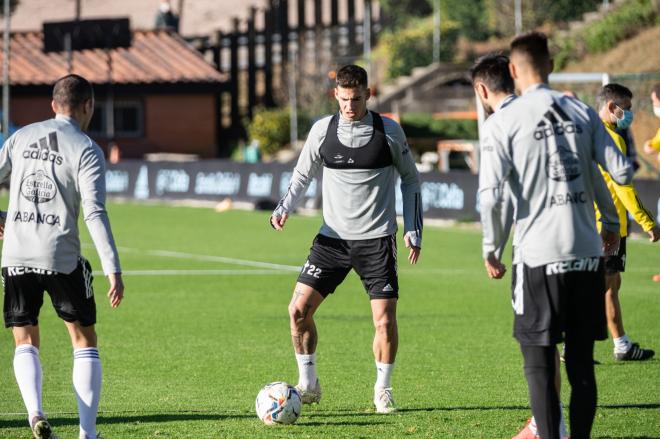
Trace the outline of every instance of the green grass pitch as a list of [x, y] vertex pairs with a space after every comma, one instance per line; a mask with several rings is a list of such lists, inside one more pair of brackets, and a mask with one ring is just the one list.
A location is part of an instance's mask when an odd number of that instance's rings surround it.
[[[480, 232], [471, 228], [426, 228], [420, 264], [410, 267], [399, 235], [400, 256], [399, 351], [393, 382], [398, 414], [374, 415], [371, 400], [375, 373], [371, 348], [373, 332], [368, 300], [354, 272], [316, 314], [319, 334], [318, 367], [324, 394], [320, 406], [305, 406], [297, 425], [266, 427], [254, 415], [254, 399], [259, 389], [268, 382], [283, 380], [296, 384], [297, 371], [289, 336], [287, 308], [297, 273], [283, 266], [301, 266], [321, 220], [293, 215], [283, 233], [275, 233], [268, 225], [266, 212], [233, 211], [219, 214], [209, 209], [110, 203], [110, 215], [125, 271], [126, 297], [119, 309], [111, 310], [104, 295], [108, 281], [96, 275], [99, 345], [105, 373], [98, 426], [107, 438], [225, 438], [286, 437], [315, 438], [507, 438], [516, 433], [530, 415], [521, 356], [511, 333], [510, 274], [502, 281], [487, 280], [480, 254]], [[644, 363], [618, 363], [613, 360], [611, 340], [597, 344], [599, 403], [593, 438], [660, 438], [660, 371], [658, 359]], [[660, 349], [660, 284], [650, 282], [651, 275], [660, 272], [660, 246], [639, 240], [628, 243], [628, 271], [624, 274], [621, 296], [627, 332], [644, 346]], [[60, 438], [77, 438], [76, 404], [71, 385], [72, 354], [67, 334], [46, 298], [41, 317], [45, 409]], [[24, 409], [12, 371], [13, 343], [9, 329], [3, 331], [0, 345], [0, 438], [29, 438]], [[101, 268], [87, 231], [83, 231], [84, 252], [96, 270]], [[561, 399], [567, 404], [569, 386], [565, 383]]]

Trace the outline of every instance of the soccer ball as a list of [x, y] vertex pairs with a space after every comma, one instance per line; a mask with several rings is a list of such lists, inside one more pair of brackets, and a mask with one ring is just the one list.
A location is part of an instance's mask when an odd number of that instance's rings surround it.
[[298, 390], [294, 387], [284, 382], [274, 382], [267, 385], [258, 393], [255, 404], [257, 416], [267, 425], [280, 424], [291, 424], [295, 422], [301, 414], [302, 402]]

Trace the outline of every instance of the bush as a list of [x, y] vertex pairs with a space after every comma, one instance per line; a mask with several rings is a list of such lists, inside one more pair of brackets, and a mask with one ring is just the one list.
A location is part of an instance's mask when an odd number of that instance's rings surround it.
[[[413, 68], [430, 65], [433, 61], [433, 16], [424, 19], [411, 21], [410, 25], [398, 31], [383, 34], [379, 43], [386, 52], [385, 56], [389, 61], [389, 67], [387, 73], [388, 78], [396, 78], [400, 76], [409, 75]], [[440, 56], [440, 61], [453, 61], [459, 30], [455, 23], [443, 20], [441, 27]]]
[[401, 119], [401, 125], [407, 137], [415, 138], [454, 139], [465, 139], [474, 140], [478, 139], [478, 132], [477, 121], [473, 120], [441, 119], [434, 119], [432, 114], [428, 113], [405, 113]]
[[389, 28], [399, 28], [406, 25], [412, 19], [425, 16], [433, 12], [433, 8], [429, 0], [380, 0], [380, 5], [386, 26]]
[[560, 70], [569, 62], [581, 58], [586, 52], [591, 53], [604, 52], [613, 48], [620, 42], [633, 36], [641, 30], [660, 24], [660, 2], [656, 0], [631, 0], [605, 16], [604, 18], [589, 25], [576, 35], [569, 36], [556, 41], [555, 69]]
[[[290, 143], [290, 113], [288, 109], [260, 109], [255, 112], [252, 122], [248, 126], [248, 134], [250, 139], [258, 141], [260, 150], [264, 154], [273, 154]], [[305, 115], [298, 113], [298, 137], [303, 138], [309, 130], [310, 126], [309, 118]]]
[[586, 47], [589, 52], [594, 53], [607, 51], [621, 41], [634, 35], [641, 29], [654, 25], [660, 6], [658, 2], [654, 0], [632, 0], [606, 16], [601, 20], [586, 28], [583, 34]]

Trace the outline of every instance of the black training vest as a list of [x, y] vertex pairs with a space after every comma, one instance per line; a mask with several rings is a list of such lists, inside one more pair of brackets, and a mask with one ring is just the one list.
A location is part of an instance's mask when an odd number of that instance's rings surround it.
[[340, 142], [337, 133], [339, 119], [339, 115], [336, 114], [331, 118], [325, 138], [320, 148], [320, 153], [325, 167], [336, 169], [375, 169], [384, 168], [393, 164], [391, 153], [384, 131], [384, 126], [383, 121], [379, 114], [375, 112], [371, 112], [373, 120], [373, 128], [372, 137], [366, 145], [356, 148], [347, 147]]

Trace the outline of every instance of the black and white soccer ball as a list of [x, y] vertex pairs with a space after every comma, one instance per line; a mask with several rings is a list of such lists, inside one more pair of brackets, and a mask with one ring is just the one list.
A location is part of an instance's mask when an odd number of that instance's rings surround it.
[[302, 403], [300, 395], [297, 389], [285, 382], [273, 382], [262, 388], [258, 394], [255, 403], [257, 416], [267, 425], [282, 424], [293, 424], [297, 420], [301, 413]]

